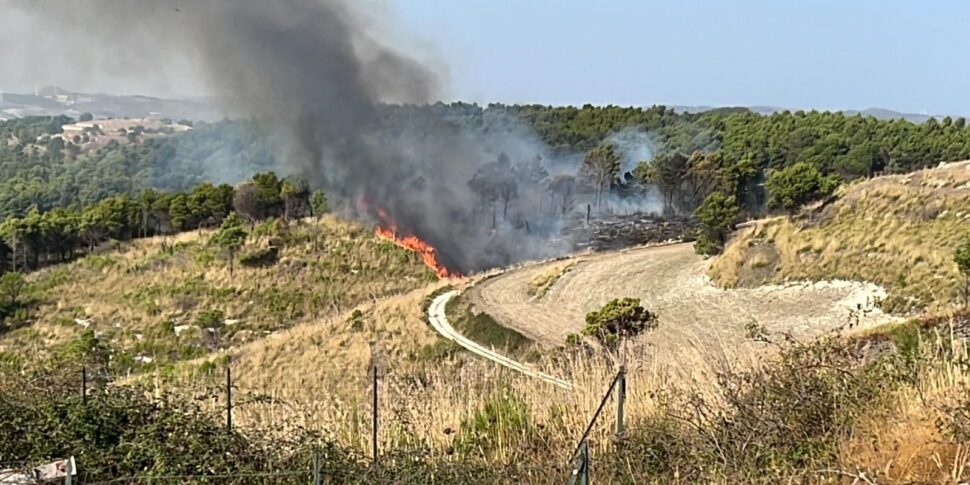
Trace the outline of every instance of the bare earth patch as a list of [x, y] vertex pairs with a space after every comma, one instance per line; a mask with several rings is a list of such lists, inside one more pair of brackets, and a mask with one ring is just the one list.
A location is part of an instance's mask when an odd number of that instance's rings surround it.
[[526, 266], [486, 280], [468, 291], [468, 301], [500, 322], [543, 344], [562, 345], [568, 334], [580, 332], [586, 314], [614, 298], [637, 297], [648, 310], [658, 313], [660, 328], [641, 338], [654, 346], [650, 353], [659, 362], [684, 363], [697, 357], [736, 357], [760, 345], [747, 338], [747, 324], [761, 325], [770, 333], [789, 333], [797, 338], [807, 338], [845, 326], [864, 328], [895, 320], [877, 309], [877, 301], [885, 294], [877, 285], [840, 281], [761, 286], [756, 288], [724, 290], [714, 286], [706, 275], [707, 261], [693, 253], [692, 245], [685, 243], [583, 256], [570, 271], [561, 275], [541, 299], [534, 299], [529, 292], [531, 281], [562, 261]]

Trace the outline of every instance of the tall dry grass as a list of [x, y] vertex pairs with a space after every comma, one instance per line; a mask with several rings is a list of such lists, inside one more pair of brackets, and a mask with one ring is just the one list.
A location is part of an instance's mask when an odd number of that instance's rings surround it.
[[964, 483], [970, 475], [970, 442], [966, 441], [967, 435], [952, 434], [960, 428], [958, 409], [970, 405], [970, 347], [954, 323], [962, 321], [966, 326], [966, 316], [961, 319], [951, 318], [946, 324], [916, 335], [918, 342], [916, 349], [908, 351], [904, 357], [907, 385], [902, 386], [892, 399], [890, 408], [859, 423], [849, 439], [841, 445], [842, 460], [846, 469], [867, 470], [882, 483]]
[[[574, 353], [546, 357], [536, 364], [546, 372], [570, 380], [574, 387], [568, 391], [462, 353], [440, 361], [415, 362], [406, 358], [389, 359], [387, 354], [375, 357], [379, 361], [380, 439], [383, 448], [426, 449], [437, 456], [448, 457], [462, 441], [461, 433], [472, 433], [476, 416], [486, 415], [487, 447], [477, 455], [489, 462], [509, 463], [535, 452], [536, 440], [543, 444], [542, 461], [565, 464], [619, 368], [615, 357]], [[245, 350], [232, 365], [237, 402], [232, 417], [238, 425], [275, 429], [284, 434], [299, 429], [313, 429], [340, 444], [366, 453], [371, 447], [371, 406], [370, 355], [362, 354], [355, 360], [322, 361], [305, 355], [263, 367]], [[753, 355], [735, 355], [731, 349], [722, 349], [720, 360], [699, 351], [684, 362], [670, 363], [653, 358], [653, 348], [635, 343], [625, 350], [628, 363], [625, 414], [627, 425], [651, 415], [663, 394], [674, 387], [716, 393], [716, 371], [726, 365], [737, 367], [755, 365]], [[158, 383], [157, 392], [183, 393], [192, 388], [207, 399], [216, 413], [225, 403], [221, 369], [209, 377], [191, 376], [178, 382]], [[611, 397], [605, 412], [594, 429], [591, 442], [594, 452], [602, 452], [611, 447], [615, 400]], [[485, 407], [502, 403], [520, 407], [510, 418], [501, 408], [491, 416]], [[505, 426], [502, 419], [527, 419], [527, 426]]]

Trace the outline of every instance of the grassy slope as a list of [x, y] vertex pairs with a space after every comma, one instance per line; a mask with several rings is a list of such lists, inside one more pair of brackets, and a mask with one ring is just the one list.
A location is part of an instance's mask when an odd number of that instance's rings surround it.
[[788, 280], [841, 278], [870, 281], [887, 287], [888, 295], [883, 307], [891, 311], [942, 310], [959, 301], [961, 277], [952, 258], [954, 248], [961, 239], [970, 235], [970, 162], [961, 162], [909, 174], [883, 177], [842, 187], [834, 201], [826, 205], [806, 208], [796, 218], [777, 218], [760, 221], [736, 235], [730, 242], [723, 255], [715, 260], [710, 270], [713, 279], [723, 286], [753, 286], [766, 282], [779, 282]]
[[129, 365], [133, 371], [149, 370], [163, 363], [196, 358], [220, 349], [242, 345], [295, 325], [330, 319], [361, 304], [426, 286], [436, 279], [414, 254], [372, 236], [366, 229], [328, 216], [321, 221], [296, 224], [285, 230], [271, 230], [262, 238], [251, 237], [241, 255], [265, 245], [273, 237], [280, 248], [278, 262], [262, 268], [237, 267], [234, 277], [230, 278], [227, 263], [217, 250], [206, 243], [211, 231], [187, 232], [176, 237], [146, 239], [123, 244], [119, 248], [30, 275], [40, 294], [40, 303], [32, 312], [31, 324], [0, 335], [0, 351], [43, 354], [55, 344], [71, 340], [84, 330], [75, 319], [87, 320], [94, 331], [119, 352], [113, 357], [120, 371]]

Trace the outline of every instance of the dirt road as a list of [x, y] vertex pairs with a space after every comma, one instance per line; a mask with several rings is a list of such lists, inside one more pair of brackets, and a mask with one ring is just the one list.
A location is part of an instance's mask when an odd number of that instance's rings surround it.
[[453, 289], [435, 297], [428, 309], [429, 322], [440, 335], [454, 342], [475, 354], [516, 371], [569, 390], [573, 385], [566, 381], [537, 370], [530, 365], [521, 363], [496, 352], [466, 338], [454, 329], [448, 321], [445, 310], [449, 300], [459, 293]]
[[893, 319], [875, 307], [876, 298], [883, 294], [881, 288], [867, 284], [841, 281], [764, 286], [752, 289], [723, 290], [713, 286], [705, 274], [708, 261], [694, 254], [692, 246], [685, 243], [576, 257], [577, 263], [557, 280], [541, 298], [529, 295], [529, 281], [559, 262], [537, 264], [513, 270], [485, 281], [470, 289], [465, 296], [478, 310], [488, 313], [499, 322], [547, 345], [561, 345], [568, 334], [581, 332], [586, 312], [597, 309], [615, 297], [639, 297], [643, 306], [658, 315], [660, 327], [642, 339], [654, 346], [653, 355], [662, 359], [682, 357], [685, 352], [704, 355], [742, 353], [759, 346], [746, 337], [748, 323], [763, 326], [769, 333], [786, 332], [800, 338], [813, 336], [850, 323], [857, 328], [885, 323]]

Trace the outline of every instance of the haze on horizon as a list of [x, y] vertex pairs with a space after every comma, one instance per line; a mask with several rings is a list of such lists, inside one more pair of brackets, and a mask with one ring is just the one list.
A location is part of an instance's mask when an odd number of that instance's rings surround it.
[[[863, 109], [875, 107], [913, 113], [970, 115], [970, 92], [964, 87], [970, 68], [963, 58], [970, 49], [970, 3], [951, 1], [906, 2], [899, 0], [785, 2], [746, 0], [735, 2], [606, 0], [595, 4], [578, 0], [491, 1], [373, 0], [367, 4], [373, 27], [437, 69], [448, 79], [447, 101], [564, 104], [771, 106], [805, 109]], [[37, 86], [55, 85], [76, 91], [180, 97], [206, 94], [190, 64], [171, 59], [156, 72], [132, 73], [111, 62], [111, 51], [99, 56], [105, 61], [81, 72], [66, 59], [77, 46], [60, 46], [58, 36], [50, 35], [0, 0], [0, 89], [9, 92], [30, 92]], [[153, 46], [118, 45], [118, 49], [149, 49]]]

